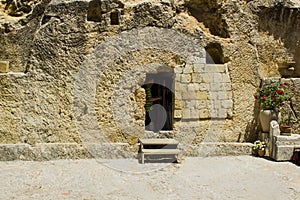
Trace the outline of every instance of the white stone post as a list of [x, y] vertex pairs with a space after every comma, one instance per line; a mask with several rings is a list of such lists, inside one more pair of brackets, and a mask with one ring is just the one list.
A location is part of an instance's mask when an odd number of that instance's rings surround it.
[[273, 119], [270, 123], [270, 124], [269, 141], [267, 145], [268, 145], [269, 153], [269, 154], [271, 158], [275, 158], [275, 147], [274, 136], [276, 136], [280, 135], [280, 131], [278, 122], [274, 120]]

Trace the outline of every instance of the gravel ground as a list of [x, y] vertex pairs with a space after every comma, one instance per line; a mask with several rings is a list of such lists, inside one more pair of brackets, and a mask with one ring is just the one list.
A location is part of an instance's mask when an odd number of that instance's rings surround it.
[[88, 160], [60, 160], [44, 162], [16, 161], [4, 162], [0, 162], [0, 168], [1, 172], [0, 177], [0, 199], [114, 199], [233, 199], [300, 199], [300, 168], [289, 162], [275, 162], [260, 158], [248, 156], [227, 157], [185, 158], [181, 164], [153, 163], [140, 164], [135, 160], [96, 160], [92, 159]]

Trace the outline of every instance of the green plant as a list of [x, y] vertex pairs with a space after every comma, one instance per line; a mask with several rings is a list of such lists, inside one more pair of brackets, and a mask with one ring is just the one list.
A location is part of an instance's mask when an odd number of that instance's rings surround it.
[[153, 104], [152, 100], [151, 102], [152, 95], [151, 91], [151, 87], [150, 85], [146, 85], [145, 87], [146, 97], [146, 102], [144, 107], [145, 107], [146, 112], [149, 112], [150, 111]]
[[286, 104], [280, 108], [281, 118], [280, 125], [287, 126], [292, 126], [292, 124], [298, 122], [298, 119], [296, 115], [294, 110], [292, 109], [292, 105], [290, 101], [290, 104]]
[[281, 120], [280, 125], [287, 126], [291, 126], [291, 111], [283, 109], [279, 109], [281, 110]]
[[291, 99], [294, 94], [295, 88], [290, 84], [286, 82], [282, 82], [280, 78], [278, 81], [268, 80], [264, 80], [261, 86], [262, 87], [257, 88], [256, 93], [254, 93], [254, 98], [260, 100], [263, 106], [263, 109], [278, 109], [283, 106], [286, 102], [287, 101]]
[[284, 63], [286, 64], [295, 62], [293, 57], [288, 57], [286, 58], [281, 62]]
[[254, 143], [253, 149], [256, 150], [265, 150], [265, 149], [267, 146], [265, 142], [258, 140], [257, 139]]
[[280, 63], [286, 64], [295, 62], [294, 57], [295, 56], [289, 55], [284, 55], [280, 58], [276, 58], [278, 59], [276, 60], [279, 64]]

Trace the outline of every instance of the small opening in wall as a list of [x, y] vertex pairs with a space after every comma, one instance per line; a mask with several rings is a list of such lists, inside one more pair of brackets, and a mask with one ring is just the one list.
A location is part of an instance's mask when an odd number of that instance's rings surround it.
[[119, 25], [119, 20], [120, 14], [117, 10], [116, 12], [111, 12], [110, 16], [111, 24], [112, 25]]
[[211, 64], [224, 64], [224, 60], [223, 51], [221, 45], [218, 43], [210, 43], [205, 47], [206, 53], [206, 63]]
[[50, 21], [51, 17], [52, 16], [44, 15], [42, 18], [41, 23], [42, 25], [45, 24], [49, 21]]
[[161, 72], [156, 74], [147, 74], [145, 83], [143, 86], [146, 92], [146, 103], [145, 108], [146, 112], [145, 127], [146, 130], [157, 132], [161, 130], [173, 130], [173, 111], [174, 93], [172, 92], [173, 88], [174, 80], [174, 72]]
[[92, 0], [89, 4], [88, 8], [87, 17], [87, 21], [101, 22], [102, 18], [101, 11], [101, 4], [100, 0]]

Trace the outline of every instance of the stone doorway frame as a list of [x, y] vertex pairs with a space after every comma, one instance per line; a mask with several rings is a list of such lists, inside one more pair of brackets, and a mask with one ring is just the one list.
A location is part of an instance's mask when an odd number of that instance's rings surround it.
[[[152, 128], [149, 124], [151, 121], [150, 117], [148, 112], [146, 110], [145, 123], [145, 130], [148, 131], [171, 131], [173, 130], [174, 120], [174, 111], [175, 95], [174, 91], [175, 83], [175, 74], [173, 69], [171, 68], [170, 67], [168, 71], [158, 71], [155, 73], [147, 73], [146, 75], [146, 79], [145, 83], [142, 87], [146, 86], [147, 84], [147, 80], [153, 80], [154, 82], [152, 86], [151, 87], [152, 98], [156, 100], [152, 101], [153, 105], [158, 104], [162, 106], [164, 108], [163, 113], [158, 112], [154, 114], [158, 121], [160, 117], [165, 115], [166, 112], [166, 116], [164, 124], [163, 122], [163, 127], [155, 127], [157, 126], [156, 121], [155, 119], [151, 120], [153, 121]], [[160, 119], [163, 120], [165, 119]]]

